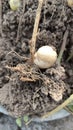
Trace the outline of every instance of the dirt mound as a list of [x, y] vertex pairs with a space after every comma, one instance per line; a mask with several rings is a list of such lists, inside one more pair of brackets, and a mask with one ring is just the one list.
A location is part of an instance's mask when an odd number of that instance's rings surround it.
[[[73, 58], [72, 58], [68, 60], [69, 56], [73, 49], [73, 10], [69, 7], [68, 6], [66, 1], [64, 0], [63, 1], [59, 0], [46, 0], [43, 5], [41, 16], [38, 33], [37, 35], [36, 50], [40, 47], [44, 45], [49, 45], [54, 46], [57, 51], [58, 56], [60, 51], [61, 50], [61, 46], [63, 43], [64, 35], [67, 29], [68, 31], [68, 36], [66, 40], [66, 47], [62, 58], [61, 65], [59, 66], [55, 64], [55, 65], [48, 69], [41, 70], [36, 66], [35, 65], [31, 68], [28, 61], [30, 53], [29, 46], [29, 42], [32, 36], [34, 22], [35, 18], [36, 10], [38, 5], [38, 1], [31, 0], [27, 0], [25, 4], [25, 10], [23, 14], [23, 10], [22, 3], [20, 9], [16, 11], [12, 11], [9, 6], [8, 1], [9, 0], [2, 0], [2, 37], [0, 37], [0, 101], [2, 105], [6, 107], [6, 108], [10, 113], [12, 115], [16, 116], [20, 116], [25, 114], [32, 115], [37, 115], [39, 116], [48, 111], [50, 111], [60, 104], [61, 103], [70, 96], [73, 92]], [[20, 22], [20, 26], [19, 28], [19, 24]]]

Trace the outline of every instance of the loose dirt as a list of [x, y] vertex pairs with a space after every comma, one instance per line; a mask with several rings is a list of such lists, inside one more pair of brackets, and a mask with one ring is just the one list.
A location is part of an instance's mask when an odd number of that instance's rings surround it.
[[[40, 47], [44, 45], [48, 45], [52, 46], [56, 49], [58, 56], [61, 49], [61, 46], [63, 42], [65, 32], [68, 30], [68, 36], [66, 40], [66, 45], [64, 53], [62, 59], [61, 64], [59, 67], [56, 63], [51, 68], [42, 70], [37, 67], [37, 66], [33, 65], [31, 68], [29, 60], [30, 56], [29, 41], [31, 40], [33, 29], [36, 12], [37, 7], [38, 5], [38, 1], [36, 0], [27, 0], [23, 6], [21, 2], [21, 6], [20, 9], [16, 11], [12, 11], [9, 6], [8, 1], [9, 0], [2, 0], [2, 33], [1, 31], [2, 36], [0, 36], [0, 103], [8, 110], [11, 115], [16, 117], [21, 116], [25, 114], [32, 115], [32, 116], [37, 115], [39, 116], [44, 114], [49, 111], [50, 111], [59, 105], [73, 93], [73, 59], [72, 57], [69, 61], [68, 59], [70, 55], [73, 50], [73, 9], [69, 7], [68, 6], [66, 0], [47, 0], [44, 2], [41, 15], [37, 37], [36, 46], [36, 50]], [[23, 12], [23, 8], [25, 5], [24, 14]], [[20, 28], [19, 25], [19, 21], [20, 23]]]

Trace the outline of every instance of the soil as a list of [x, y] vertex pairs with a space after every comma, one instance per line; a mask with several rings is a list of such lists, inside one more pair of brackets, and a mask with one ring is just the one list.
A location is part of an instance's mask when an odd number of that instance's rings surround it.
[[[34, 24], [37, 6], [38, 6], [38, 1], [36, 0], [28, 0], [26, 1], [24, 6], [21, 2], [21, 7], [16, 11], [12, 11], [9, 5], [8, 0], [2, 0], [2, 26], [2, 30], [0, 38], [0, 103], [8, 110], [11, 115], [16, 117], [21, 116], [25, 114], [32, 115], [32, 116], [37, 115], [39, 116], [44, 114], [48, 111], [50, 111], [59, 105], [73, 93], [73, 57], [69, 60], [67, 60], [73, 50], [73, 9], [69, 7], [68, 8], [67, 1], [65, 0], [46, 0], [43, 5], [38, 31], [36, 45], [36, 50], [40, 47], [44, 45], [47, 45], [52, 46], [56, 49], [58, 56], [61, 49], [61, 45], [63, 44], [64, 35], [67, 29], [68, 31], [68, 36], [66, 40], [66, 45], [65, 50], [62, 57], [61, 65], [58, 66], [56, 63], [51, 68], [42, 70], [37, 67], [36, 65], [30, 66], [30, 61], [29, 63], [30, 55], [30, 48], [29, 41], [31, 41]], [[23, 13], [23, 11], [25, 5], [25, 9]]]

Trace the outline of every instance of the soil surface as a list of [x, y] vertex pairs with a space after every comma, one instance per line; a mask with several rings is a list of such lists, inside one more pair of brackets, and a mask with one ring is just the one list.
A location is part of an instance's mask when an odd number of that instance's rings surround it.
[[16, 11], [11, 10], [9, 5], [8, 0], [2, 0], [2, 26], [2, 30], [0, 38], [0, 103], [8, 110], [11, 115], [16, 117], [21, 116], [25, 114], [32, 115], [37, 115], [39, 116], [44, 114], [48, 111], [50, 111], [59, 105], [73, 93], [73, 58], [69, 59], [69, 57], [73, 50], [73, 9], [69, 7], [68, 8], [67, 1], [65, 0], [46, 0], [43, 5], [39, 26], [37, 37], [36, 48], [36, 50], [40, 47], [44, 45], [48, 45], [53, 47], [56, 49], [58, 56], [61, 49], [61, 45], [62, 45], [64, 40], [66, 31], [68, 31], [68, 36], [66, 39], [66, 45], [64, 53], [62, 58], [61, 65], [54, 64], [51, 68], [43, 70], [39, 69], [38, 67], [34, 65], [30, 67], [29, 57], [30, 59], [30, 42], [32, 35], [34, 24], [37, 6], [38, 6], [38, 1], [36, 0], [27, 0], [27, 2], [23, 2], [24, 4], [21, 3], [21, 7]]

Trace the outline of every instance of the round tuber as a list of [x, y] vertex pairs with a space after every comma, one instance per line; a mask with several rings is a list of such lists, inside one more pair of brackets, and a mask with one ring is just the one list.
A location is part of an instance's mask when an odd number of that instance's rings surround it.
[[67, 3], [69, 7], [73, 7], [73, 0], [67, 0]]
[[57, 54], [55, 50], [51, 47], [47, 45], [48, 46], [43, 46], [39, 48], [37, 52], [35, 53], [34, 58], [34, 62], [39, 68], [44, 69], [48, 68], [52, 66], [53, 66], [56, 61], [57, 57]]
[[21, 5], [20, 0], [10, 0], [9, 2], [10, 8], [14, 11], [16, 11], [20, 6]]

